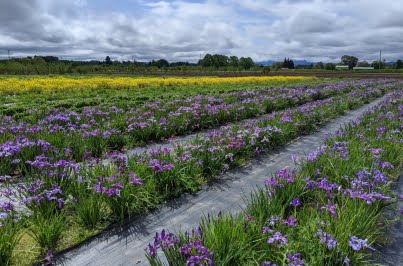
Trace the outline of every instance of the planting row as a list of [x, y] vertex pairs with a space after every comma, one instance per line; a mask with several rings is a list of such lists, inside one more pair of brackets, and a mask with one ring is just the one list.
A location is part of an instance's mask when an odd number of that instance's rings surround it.
[[347, 93], [353, 90], [370, 88], [386, 90], [399, 86], [398, 82], [381, 80], [383, 81], [361, 81], [341, 82], [334, 84], [323, 84], [312, 87], [280, 88], [254, 91], [225, 93], [218, 97], [206, 96], [198, 96], [181, 100], [149, 102], [140, 108], [126, 110], [116, 107], [112, 107], [107, 110], [95, 107], [91, 108], [84, 108], [82, 112], [63, 109], [39, 110], [31, 110], [31, 115], [20, 121], [10, 117], [3, 117], [0, 123], [0, 175], [30, 175], [30, 166], [25, 163], [34, 160], [36, 156], [43, 155], [59, 160], [71, 160], [80, 161], [93, 157], [99, 158], [107, 151], [118, 150], [152, 140], [159, 140], [177, 135], [181, 135], [207, 128], [211, 128], [233, 121], [238, 121], [279, 110], [330, 97]]
[[[102, 228], [112, 222], [116, 222], [154, 207], [169, 198], [180, 195], [184, 192], [199, 189], [201, 184], [212, 179], [222, 172], [262, 152], [282, 145], [299, 135], [309, 133], [319, 126], [351, 109], [382, 95], [383, 89], [354, 89], [346, 95], [307, 103], [297, 108], [267, 115], [240, 125], [223, 127], [213, 132], [204, 140], [196, 140], [184, 145], [178, 145], [173, 149], [159, 149], [127, 159], [122, 153], [113, 153], [108, 157], [112, 163], [107, 165], [96, 160], [84, 167], [74, 162], [64, 160], [56, 161], [44, 155], [37, 156], [33, 161], [28, 162], [32, 175], [26, 177], [25, 183], [13, 188], [2, 189], [2, 195], [11, 198], [2, 205], [2, 237], [10, 237], [3, 242], [8, 244], [0, 252], [6, 262], [15, 246], [19, 243], [18, 236], [24, 235], [18, 231], [24, 227], [24, 232], [28, 232], [30, 239], [41, 248], [32, 254], [43, 254], [51, 250], [60, 250], [60, 239], [64, 236], [74, 236], [81, 240], [97, 228]], [[15, 205], [24, 205], [27, 211], [24, 215], [14, 212]], [[68, 246], [74, 243], [73, 239], [63, 245]], [[20, 221], [15, 221], [18, 216]]]
[[222, 214], [215, 217], [206, 216], [194, 231], [174, 234], [164, 230], [156, 234], [154, 243], [150, 243], [146, 250], [150, 265], [162, 265], [165, 259], [171, 265], [355, 265], [371, 265], [371, 255], [380, 245], [388, 224], [383, 212], [403, 196], [392, 195], [390, 185], [400, 172], [403, 160], [403, 142], [401, 128], [403, 113], [403, 93], [397, 92], [388, 96], [386, 100], [343, 129], [336, 132], [335, 137], [328, 139], [325, 143], [302, 160], [298, 159], [299, 168], [292, 170], [284, 169], [266, 180], [263, 187], [255, 190], [247, 201], [247, 208], [238, 216]]

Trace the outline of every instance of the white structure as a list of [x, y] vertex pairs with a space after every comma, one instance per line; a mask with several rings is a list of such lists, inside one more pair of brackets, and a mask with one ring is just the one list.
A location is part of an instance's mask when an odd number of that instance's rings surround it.
[[348, 70], [349, 68], [349, 66], [347, 65], [337, 65], [335, 66], [336, 70]]
[[354, 67], [353, 70], [374, 70], [374, 67]]

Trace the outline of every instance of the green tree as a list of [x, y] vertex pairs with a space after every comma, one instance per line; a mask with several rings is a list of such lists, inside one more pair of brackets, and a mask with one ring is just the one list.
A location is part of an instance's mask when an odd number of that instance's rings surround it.
[[385, 64], [384, 65], [384, 61], [383, 63], [382, 60], [380, 64], [379, 61], [373, 61], [371, 65], [373, 67], [375, 68], [373, 69], [383, 69]]
[[52, 56], [44, 56], [43, 58], [46, 62], [50, 63], [48, 62], [57, 62], [59, 60], [58, 57]]
[[336, 68], [335, 67], [336, 65], [332, 63], [326, 63], [325, 65], [325, 69], [328, 70], [335, 70]]
[[34, 71], [38, 74], [42, 74], [49, 73], [49, 70], [48, 65], [44, 59], [40, 56], [34, 56], [34, 58], [32, 60], [32, 64], [35, 70]]
[[46, 63], [46, 61], [42, 58], [44, 57], [38, 56], [34, 56], [33, 61], [32, 59], [32, 64], [37, 65], [45, 65]]
[[214, 66], [213, 56], [210, 54], [206, 54], [203, 59], [199, 61], [200, 65], [202, 65], [204, 67], [210, 67]]
[[229, 64], [229, 58], [227, 56], [218, 54], [214, 54], [213, 57], [213, 63], [216, 68], [228, 66]]
[[270, 66], [264, 66], [262, 70], [263, 73], [269, 73], [271, 69]]
[[315, 64], [313, 68], [318, 69], [324, 69], [324, 65], [323, 62], [319, 62]]
[[251, 68], [254, 64], [253, 60], [249, 57], [246, 58], [242, 57], [241, 57], [239, 61], [239, 65], [241, 68], [246, 70]]
[[150, 63], [151, 66], [155, 66], [159, 68], [169, 67], [169, 62], [165, 59], [160, 59], [156, 61], [152, 60]]
[[403, 69], [403, 61], [400, 59], [398, 59], [395, 64], [395, 68], [398, 69]]
[[371, 65], [366, 61], [362, 61], [358, 63], [357, 66], [362, 67], [368, 67]]
[[289, 59], [290, 58], [285, 58], [282, 65], [282, 68], [294, 69], [295, 68], [293, 60]]
[[229, 61], [229, 65], [234, 67], [238, 67], [239, 65], [239, 60], [237, 56], [230, 56]]
[[109, 56], [106, 56], [105, 61], [106, 64], [111, 65], [112, 64], [112, 60], [111, 59]]
[[344, 65], [348, 65], [349, 67], [349, 69], [354, 69], [352, 68], [356, 66], [358, 62], [358, 58], [353, 56], [347, 55], [343, 55], [341, 58], [341, 60]]
[[283, 62], [276, 62], [272, 64], [271, 69], [276, 70], [278, 70], [282, 68], [283, 66]]
[[294, 69], [295, 67], [293, 60], [290, 60], [289, 58], [289, 64], [288, 62], [289, 66], [289, 69]]

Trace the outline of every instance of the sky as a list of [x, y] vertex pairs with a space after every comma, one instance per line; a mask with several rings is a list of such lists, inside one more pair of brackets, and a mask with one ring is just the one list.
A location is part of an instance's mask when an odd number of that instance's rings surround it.
[[119, 0], [0, 0], [0, 58], [7, 58], [9, 49], [11, 57], [20, 57], [36, 55], [53, 55], [63, 59], [86, 60], [102, 60], [108, 55], [114, 60], [130, 60], [145, 61], [164, 58], [170, 61], [184, 61], [195, 62], [207, 53], [243, 56], [250, 56], [254, 61], [273, 60], [281, 60], [285, 57], [300, 60], [331, 62], [338, 62], [343, 54], [353, 55], [362, 60], [372, 61], [378, 59], [380, 48], [386, 61], [394, 61], [403, 57], [403, 0], [214, 0], [199, 1], [195, 0], [169, 1]]

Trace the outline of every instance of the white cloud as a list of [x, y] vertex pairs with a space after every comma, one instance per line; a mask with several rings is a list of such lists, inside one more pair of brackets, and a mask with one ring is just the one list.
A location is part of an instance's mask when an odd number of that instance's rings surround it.
[[403, 4], [392, 0], [345, 0], [341, 1], [319, 0], [274, 0], [270, 1], [258, 0], [208, 0], [203, 2], [171, 1], [148, 1], [130, 0], [110, 2], [112, 9], [96, 5], [98, 1], [70, 0], [1, 0], [0, 5], [0, 57], [5, 57], [9, 48], [14, 56], [23, 56], [37, 54], [45, 54], [82, 59], [102, 59], [108, 54], [114, 59], [131, 59], [132, 55], [138, 60], [165, 58], [169, 60], [197, 60], [200, 54], [213, 53], [233, 54], [240, 56], [250, 56], [255, 60], [291, 58], [314, 60], [334, 60], [344, 54], [351, 54], [370, 60], [376, 59], [379, 49], [383, 50], [387, 60], [395, 60], [403, 57], [401, 46], [403, 33], [403, 21], [400, 17], [403, 12]]

